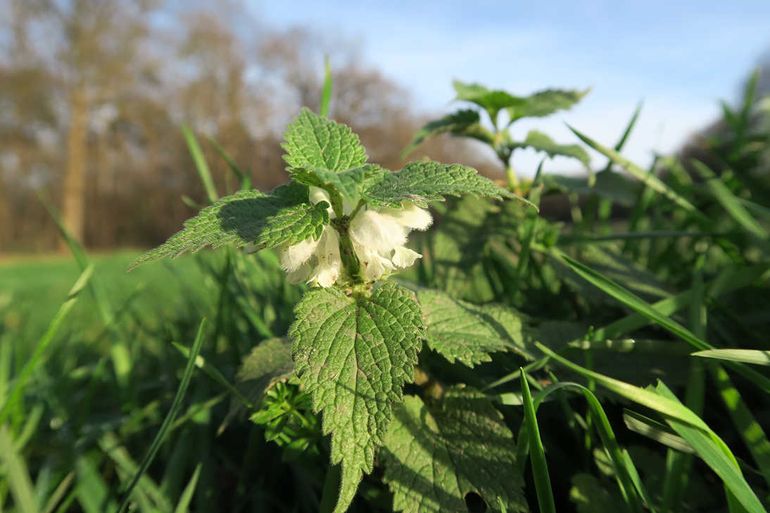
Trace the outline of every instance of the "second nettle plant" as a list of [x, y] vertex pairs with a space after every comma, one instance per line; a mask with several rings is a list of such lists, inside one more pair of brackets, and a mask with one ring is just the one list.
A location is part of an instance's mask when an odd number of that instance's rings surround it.
[[[289, 331], [295, 379], [311, 397], [313, 409], [323, 415], [322, 432], [331, 435], [331, 464], [340, 466], [339, 495], [334, 512], [346, 512], [364, 475], [373, 471], [376, 454], [385, 466], [384, 478], [394, 495], [394, 508], [403, 511], [464, 511], [466, 494], [479, 493], [495, 511], [502, 504], [510, 511], [525, 510], [521, 479], [514, 471], [515, 447], [512, 434], [493, 405], [480, 393], [456, 386], [443, 391], [439, 399], [401, 395], [404, 384], [412, 382], [423, 341], [451, 361], [459, 360], [468, 365], [489, 360], [488, 353], [506, 348], [497, 332], [490, 329], [490, 343], [469, 356], [459, 355], [451, 337], [452, 323], [470, 314], [464, 306], [437, 291], [412, 292], [389, 278], [393, 272], [411, 266], [421, 255], [405, 246], [410, 230], [426, 230], [433, 220], [426, 207], [449, 196], [471, 195], [500, 199], [517, 197], [466, 166], [425, 161], [412, 162], [396, 173], [369, 163], [360, 139], [348, 127], [303, 109], [287, 129], [283, 146], [290, 182], [267, 194], [251, 189], [220, 199], [186, 222], [184, 228], [159, 247], [143, 255], [134, 265], [163, 257], [174, 257], [206, 247], [232, 246], [276, 250], [290, 280], [312, 286], [296, 306], [294, 322]], [[449, 336], [430, 337], [423, 320], [427, 310], [446, 317], [442, 326]]]

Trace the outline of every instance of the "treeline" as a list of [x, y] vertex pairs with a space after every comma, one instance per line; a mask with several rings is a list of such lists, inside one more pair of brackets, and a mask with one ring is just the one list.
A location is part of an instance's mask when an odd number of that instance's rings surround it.
[[[157, 0], [0, 0], [3, 15], [0, 41], [0, 252], [53, 250], [58, 246], [58, 235], [44, 202], [59, 210], [70, 232], [92, 249], [155, 245], [167, 238], [206, 198], [179, 127], [187, 126], [200, 138], [220, 192], [234, 189], [234, 178], [209, 139], [217, 141], [251, 176], [254, 186], [265, 191], [285, 181], [280, 144], [282, 129], [301, 106], [318, 106], [325, 54], [331, 57], [334, 77], [333, 117], [356, 128], [374, 160], [393, 169], [401, 165], [400, 153], [423, 120], [414, 112], [407, 92], [373, 68], [365, 65], [347, 41], [301, 28], [277, 31], [256, 19], [239, 3], [178, 2]], [[485, 161], [467, 162], [471, 153], [457, 140], [440, 139], [425, 145], [420, 151], [437, 159], [466, 162], [484, 167]]]

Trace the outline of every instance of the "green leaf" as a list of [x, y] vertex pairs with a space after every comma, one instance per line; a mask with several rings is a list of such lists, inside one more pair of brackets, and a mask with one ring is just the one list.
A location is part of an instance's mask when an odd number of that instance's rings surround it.
[[260, 249], [286, 244], [294, 244], [311, 237], [318, 238], [329, 221], [326, 202], [320, 202], [315, 205], [308, 203], [307, 188], [301, 185], [290, 184], [277, 188], [270, 196], [255, 190], [242, 191], [221, 199], [184, 223], [184, 228], [160, 246], [139, 257], [130, 268], [164, 257], [174, 258], [186, 252], [195, 252], [205, 247], [218, 248], [226, 245], [240, 247], [253, 244]]
[[372, 202], [398, 207], [402, 201], [411, 201], [424, 208], [432, 201], [443, 201], [445, 196], [459, 196], [467, 194], [482, 197], [491, 197], [496, 199], [518, 197], [498, 186], [488, 179], [479, 175], [475, 169], [458, 164], [445, 164], [429, 161], [410, 162], [399, 172], [386, 175], [382, 180], [366, 190], [364, 196]]
[[455, 299], [442, 292], [427, 289], [418, 291], [417, 297], [421, 307], [426, 330], [427, 341], [431, 349], [439, 353], [453, 364], [456, 360], [470, 367], [483, 362], [491, 361], [490, 353], [516, 348], [523, 353], [525, 342], [523, 316], [514, 310], [498, 305], [479, 306]]
[[436, 120], [431, 121], [424, 125], [415, 135], [411, 142], [403, 152], [403, 155], [407, 155], [428, 138], [445, 133], [470, 137], [481, 141], [491, 145], [493, 144], [493, 135], [485, 128], [481, 126], [479, 112], [472, 109], [462, 109]]
[[770, 365], [770, 351], [743, 349], [709, 349], [692, 353], [693, 356], [745, 363], [761, 365]]
[[402, 404], [394, 411], [394, 418], [387, 435], [384, 453], [385, 472], [384, 479], [393, 493], [394, 498], [393, 509], [407, 513], [468, 513], [464, 497], [473, 491], [486, 501], [488, 511], [501, 511], [500, 504], [504, 504], [509, 511], [527, 511], [526, 502], [522, 493], [522, 477], [516, 472], [515, 445], [512, 434], [505, 424], [502, 416], [481, 393], [468, 389], [450, 388], [440, 401], [425, 404], [418, 396], [407, 396]]
[[525, 99], [514, 96], [507, 92], [502, 90], [493, 90], [476, 83], [465, 83], [458, 81], [454, 81], [453, 86], [457, 95], [455, 99], [458, 101], [465, 101], [473, 103], [485, 109], [494, 123], [500, 110], [513, 107], [520, 106], [524, 103]]
[[370, 296], [360, 295], [347, 296], [339, 289], [315, 289], [306, 294], [295, 309], [296, 320], [289, 330], [297, 373], [301, 383], [312, 396], [314, 411], [323, 412], [323, 432], [331, 435], [331, 462], [342, 466], [340, 492], [335, 512], [344, 513], [352, 500], [363, 474], [372, 471], [376, 449], [381, 445], [391, 419], [393, 405], [401, 401], [403, 384], [412, 381], [424, 330], [418, 306], [411, 292], [395, 284], [387, 282], [372, 291]]
[[290, 173], [294, 180], [300, 183], [325, 189], [331, 194], [335, 193], [343, 195], [354, 203], [360, 198], [363, 191], [381, 181], [389, 173], [383, 168], [374, 164], [366, 164], [358, 167], [340, 172], [331, 171], [319, 168], [294, 170]]
[[546, 153], [551, 158], [558, 156], [570, 157], [579, 160], [584, 166], [588, 167], [590, 163], [590, 159], [587, 153], [581, 146], [573, 144], [561, 144], [557, 143], [546, 134], [536, 130], [531, 130], [527, 135], [523, 142], [515, 142], [511, 144], [511, 148], [531, 148], [537, 151]]
[[558, 111], [569, 109], [581, 100], [589, 91], [588, 89], [583, 91], [554, 89], [547, 89], [535, 93], [525, 98], [521, 98], [519, 103], [507, 107], [512, 122], [525, 117], [546, 117]]
[[258, 404], [264, 392], [273, 382], [287, 377], [292, 373], [294, 366], [291, 356], [291, 346], [285, 338], [273, 338], [264, 341], [255, 347], [243, 360], [236, 377], [238, 387], [251, 402]]
[[284, 159], [291, 169], [308, 169], [319, 168], [334, 171], [341, 171], [363, 165], [367, 160], [366, 152], [357, 135], [348, 127], [318, 115], [304, 107], [300, 113], [287, 128], [284, 136], [285, 142], [281, 145], [286, 152]]

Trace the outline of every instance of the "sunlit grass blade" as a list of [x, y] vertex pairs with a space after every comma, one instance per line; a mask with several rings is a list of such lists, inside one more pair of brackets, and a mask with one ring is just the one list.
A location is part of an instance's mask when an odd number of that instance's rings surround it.
[[[535, 413], [540, 405], [551, 398], [552, 394], [562, 391], [572, 392], [583, 396], [586, 400], [593, 425], [615, 469], [615, 477], [624, 500], [632, 511], [642, 513], [645, 509], [645, 502], [649, 509], [653, 510], [646, 490], [640, 479], [636, 468], [627, 452], [621, 448], [604, 409], [595, 394], [585, 386], [576, 383], [566, 382], [558, 382], [542, 390], [535, 395], [532, 401]], [[517, 460], [521, 464], [525, 457], [528, 449], [528, 439], [520, 434], [517, 452]], [[522, 387], [522, 397], [524, 392]]]
[[[701, 350], [712, 349], [711, 345], [674, 320], [658, 311], [651, 305], [617, 283], [554, 248], [549, 253], [566, 264], [578, 275], [615, 299], [668, 331], [697, 349]], [[732, 363], [732, 368], [748, 378], [757, 386], [770, 393], [770, 379], [762, 375], [740, 363]]]
[[4, 424], [11, 413], [15, 411], [24, 393], [25, 388], [29, 380], [33, 375], [36, 368], [40, 365], [47, 350], [55, 338], [62, 324], [76, 303], [82, 291], [88, 283], [93, 273], [93, 267], [87, 267], [85, 271], [81, 274], [71, 289], [66, 300], [60, 307], [43, 335], [37, 344], [33, 353], [16, 378], [8, 393], [7, 399], [0, 409], [0, 425]]
[[333, 86], [333, 79], [329, 56], [327, 55], [324, 60], [324, 79], [319, 109], [319, 114], [324, 117], [329, 117], [331, 99]]
[[710, 366], [711, 375], [734, 425], [768, 485], [770, 485], [770, 443], [764, 430], [751, 411], [734, 385], [727, 372], [719, 365]]
[[[716, 444], [714, 439], [715, 435], [704, 432], [674, 418], [667, 418], [667, 423], [683, 438], [693, 447], [696, 453], [722, 480], [728, 492], [750, 513], [765, 513], [765, 509], [741, 473], [737, 461], [731, 451], [724, 444]], [[674, 394], [660, 381], [655, 389], [656, 393], [673, 401], [678, 401]]]
[[75, 480], [75, 472], [72, 471], [66, 475], [48, 498], [44, 507], [41, 511], [44, 513], [54, 513], [59, 505], [62, 504], [66, 494], [67, 494]]
[[768, 239], [768, 232], [748, 211], [741, 202], [740, 199], [733, 194], [719, 177], [703, 163], [697, 160], [693, 160], [692, 165], [705, 181], [706, 185], [713, 196], [736, 223], [749, 233], [760, 239]]
[[619, 166], [623, 168], [636, 178], [654, 190], [686, 210], [696, 215], [703, 217], [689, 201], [676, 192], [654, 175], [646, 171], [621, 155], [616, 151], [603, 145], [583, 134], [574, 128], [568, 125], [569, 129], [588, 146], [602, 154]]
[[11, 434], [6, 426], [0, 425], [0, 461], [3, 465], [4, 477], [7, 481], [16, 509], [19, 513], [38, 513], [38, 508], [33, 489], [32, 483], [26, 463], [21, 455], [17, 451]]
[[124, 492], [124, 497], [118, 510], [118, 513], [122, 513], [126, 511], [131, 501], [131, 494], [141, 478], [152, 462], [158, 450], [163, 443], [167, 432], [171, 426], [181, 405], [192, 376], [195, 365], [195, 361], [200, 351], [203, 342], [206, 325], [205, 317], [200, 323], [196, 337], [189, 355], [186, 367], [175, 396], [173, 400], [170, 408], [160, 428], [140, 465], [139, 469]]
[[219, 198], [212, 176], [211, 172], [203, 152], [195, 135], [189, 127], [183, 125], [182, 132], [184, 137], [198, 174], [207, 196], [210, 203], [216, 202]]
[[540, 513], [556, 513], [552, 489], [546, 460], [535, 412], [529, 387], [524, 370], [520, 368], [520, 373], [524, 413], [524, 420], [526, 427], [526, 434], [529, 439], [529, 453]]
[[694, 450], [685, 440], [674, 433], [664, 424], [632, 410], [625, 410], [623, 417], [624, 423], [628, 429], [632, 431], [673, 449], [679, 452], [693, 454]]
[[751, 513], [765, 512], [759, 500], [741, 473], [734, 455], [722, 439], [696, 414], [675, 398], [672, 394], [641, 388], [584, 368], [560, 356], [542, 344], [536, 343], [538, 348], [555, 361], [586, 378], [594, 379], [597, 384], [631, 401], [656, 411], [664, 416], [667, 423], [692, 446], [698, 456], [706, 462], [722, 480], [744, 507]]
[[692, 356], [728, 361], [737, 362], [767, 366], [770, 366], [770, 351], [743, 349], [709, 349], [692, 353]]
[[[625, 145], [638, 120], [644, 102], [639, 102], [636, 107], [623, 132], [617, 143], [613, 146], [616, 152], [620, 152]], [[608, 172], [610, 171], [613, 163], [614, 162], [610, 159], [603, 171]]]

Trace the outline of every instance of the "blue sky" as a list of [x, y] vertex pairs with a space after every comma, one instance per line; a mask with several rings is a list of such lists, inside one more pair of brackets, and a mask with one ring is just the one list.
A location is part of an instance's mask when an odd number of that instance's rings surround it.
[[[422, 111], [442, 113], [450, 108], [452, 78], [479, 82], [521, 94], [547, 87], [592, 88], [591, 94], [576, 109], [517, 129], [520, 134], [535, 125], [564, 142], [575, 140], [564, 126], [565, 121], [604, 143], [614, 143], [638, 101], [645, 103], [635, 134], [627, 146], [626, 155], [645, 165], [655, 151], [666, 152], [676, 149], [690, 134], [719, 115], [718, 99], [734, 100], [745, 77], [764, 52], [770, 50], [770, 0], [740, 1], [660, 1], [558, 0], [542, 2], [445, 1], [323, 1], [293, 0], [289, 2], [253, 2], [254, 14], [275, 26], [305, 25], [357, 46], [363, 60], [411, 90], [415, 106]], [[533, 154], [521, 154], [516, 165], [523, 169], [535, 167], [538, 158]], [[545, 167], [562, 170], [577, 167], [569, 161], [554, 161]]]

